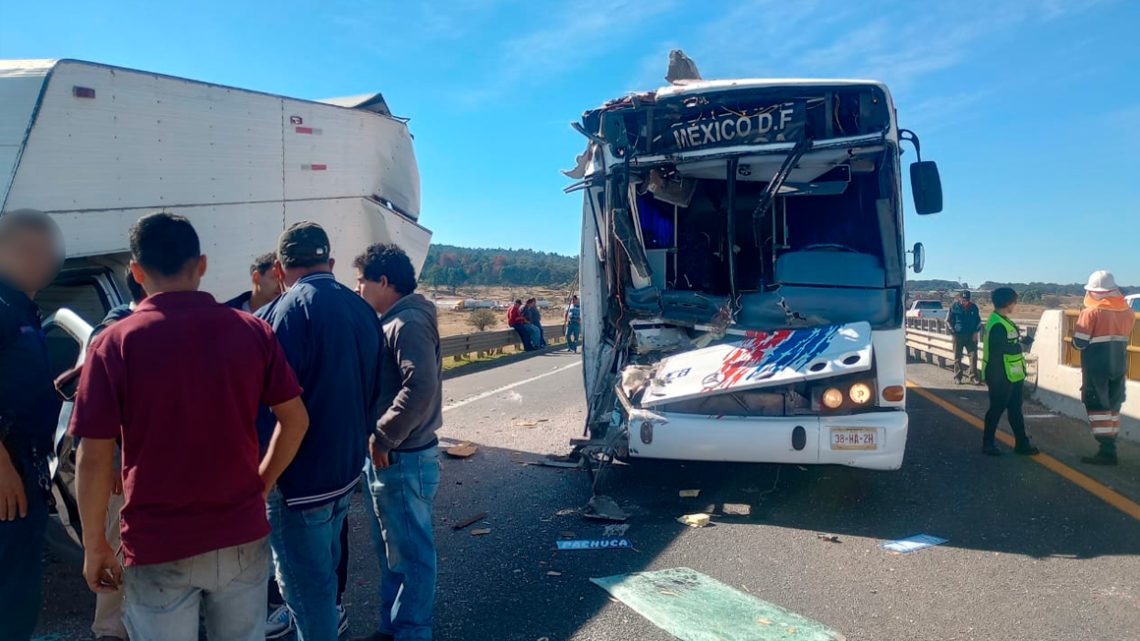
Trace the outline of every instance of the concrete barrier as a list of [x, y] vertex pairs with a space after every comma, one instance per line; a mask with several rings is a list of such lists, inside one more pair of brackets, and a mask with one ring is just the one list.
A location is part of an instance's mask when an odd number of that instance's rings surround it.
[[[1074, 418], [1085, 419], [1086, 413], [1081, 397], [1082, 374], [1079, 368], [1064, 365], [1066, 323], [1063, 310], [1045, 311], [1037, 328], [1032, 353], [1037, 356], [1038, 364], [1036, 399], [1050, 409]], [[1121, 438], [1140, 442], [1140, 381], [1129, 380], [1126, 384], [1127, 398], [1122, 410]]]

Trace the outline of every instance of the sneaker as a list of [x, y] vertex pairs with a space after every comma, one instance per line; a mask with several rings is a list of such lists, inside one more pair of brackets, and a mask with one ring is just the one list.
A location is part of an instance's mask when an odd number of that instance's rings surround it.
[[340, 604], [336, 606], [338, 617], [338, 636], [344, 635], [349, 630], [349, 622], [347, 612], [344, 606]]
[[985, 455], [997, 457], [1002, 455], [1004, 453], [995, 445], [997, 444], [988, 443], [987, 444], [983, 444], [982, 451]]
[[277, 639], [285, 636], [294, 631], [295, 627], [293, 616], [287, 605], [281, 605], [269, 615], [266, 625], [266, 639]]
[[1102, 452], [1098, 452], [1095, 456], [1086, 456], [1081, 458], [1082, 462], [1091, 465], [1110, 466], [1114, 466], [1118, 465], [1118, 458], [1114, 455], [1107, 455]]

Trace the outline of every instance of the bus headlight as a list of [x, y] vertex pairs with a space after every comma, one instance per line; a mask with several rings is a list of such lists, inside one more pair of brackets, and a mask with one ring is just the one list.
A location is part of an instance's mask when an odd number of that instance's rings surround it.
[[865, 383], [856, 383], [849, 389], [849, 396], [852, 402], [858, 405], [864, 405], [868, 403], [872, 400], [872, 391], [869, 385]]
[[829, 388], [821, 395], [821, 401], [824, 406], [830, 409], [837, 409], [843, 404], [844, 396], [840, 390], [836, 388]]

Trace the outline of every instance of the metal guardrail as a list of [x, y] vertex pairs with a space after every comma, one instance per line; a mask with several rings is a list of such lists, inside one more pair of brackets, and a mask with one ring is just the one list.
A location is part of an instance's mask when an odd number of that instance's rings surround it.
[[[906, 344], [908, 356], [917, 360], [931, 363], [944, 368], [953, 368], [955, 360], [953, 338], [944, 320], [938, 319], [908, 318], [905, 323], [906, 335]], [[1035, 335], [1039, 321], [1014, 321], [1022, 328], [1026, 335], [1031, 337]], [[1033, 355], [1026, 353], [1027, 368], [1031, 377], [1035, 379], [1036, 359]], [[978, 342], [978, 366], [981, 367], [982, 342]]]
[[[1074, 348], [1072, 344], [1072, 336], [1080, 311], [1076, 310], [1065, 310], [1065, 332], [1063, 338], [1065, 344], [1064, 351], [1064, 365], [1077, 368], [1081, 367], [1081, 351]], [[1127, 351], [1128, 355], [1127, 379], [1136, 381], [1140, 379], [1140, 322], [1134, 324]], [[1140, 314], [1137, 314], [1137, 320], [1140, 321]]]
[[[521, 341], [515, 329], [505, 329], [442, 337], [440, 339], [442, 355], [445, 358], [465, 355], [470, 353], [483, 352], [510, 346], [521, 347]], [[548, 343], [554, 344], [564, 340], [563, 328], [561, 324], [544, 326], [544, 334]]]

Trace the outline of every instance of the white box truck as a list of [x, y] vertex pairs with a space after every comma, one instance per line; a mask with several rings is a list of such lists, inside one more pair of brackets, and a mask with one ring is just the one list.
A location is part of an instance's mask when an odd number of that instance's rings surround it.
[[[222, 301], [249, 289], [249, 266], [255, 257], [275, 249], [280, 231], [300, 219], [319, 222], [329, 233], [339, 281], [354, 284], [352, 258], [373, 242], [394, 242], [407, 251], [418, 272], [425, 259], [432, 232], [419, 224], [420, 180], [407, 120], [392, 116], [381, 93], [320, 101], [303, 100], [76, 60], [0, 60], [0, 213], [28, 207], [48, 212], [62, 227], [68, 259], [58, 281], [36, 297], [48, 317], [45, 327], [54, 373], [60, 374], [81, 360], [86, 338], [108, 309], [123, 302], [123, 276], [129, 259], [128, 229], [141, 216], [160, 210], [181, 214], [192, 220], [211, 263], [201, 286]], [[61, 446], [57, 490], [60, 518], [65, 522], [76, 517], [71, 497], [70, 452], [64, 434], [71, 407], [65, 406], [58, 433]]]
[[[693, 78], [653, 91], [630, 94], [587, 112], [575, 127], [590, 141], [570, 176], [584, 196], [580, 269], [589, 447], [635, 458], [840, 465], [885, 470], [901, 467], [907, 435], [904, 312], [905, 266], [900, 141], [917, 139], [897, 126], [891, 95], [881, 82], [845, 80], [702, 80]], [[917, 213], [933, 214], [941, 209], [941, 188], [934, 162], [917, 162], [910, 167]], [[913, 265], [921, 271], [924, 251], [916, 244]]]

